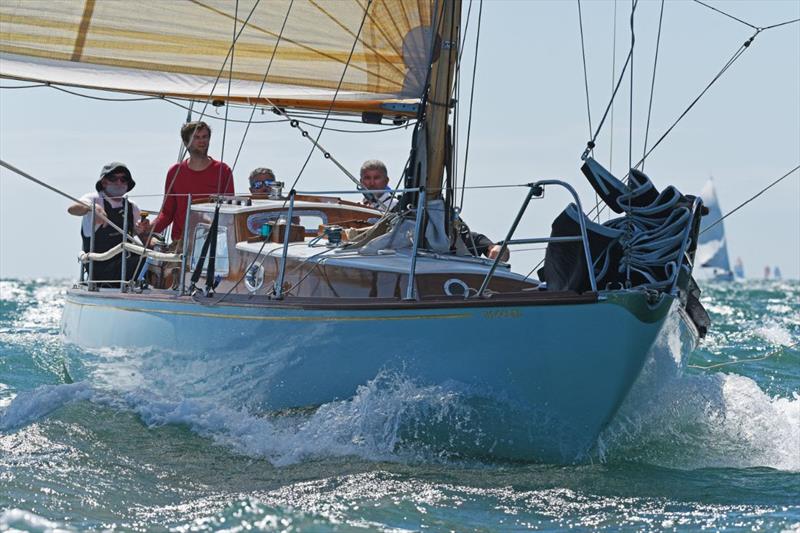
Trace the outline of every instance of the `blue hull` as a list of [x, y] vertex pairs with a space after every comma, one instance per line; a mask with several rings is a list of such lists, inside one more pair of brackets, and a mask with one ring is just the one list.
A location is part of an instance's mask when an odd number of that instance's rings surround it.
[[[240, 374], [248, 383], [261, 408], [271, 411], [313, 406], [351, 398], [359, 388], [383, 372], [399, 372], [421, 385], [458, 384], [474, 399], [475, 414], [470, 421], [479, 437], [461, 442], [464, 453], [518, 460], [569, 462], [584, 459], [630, 389], [664, 323], [674, 299], [665, 295], [658, 304], [649, 307], [641, 291], [617, 292], [590, 303], [532, 305], [528, 303], [469, 306], [416, 307], [342, 310], [311, 309], [288, 305], [230, 305], [204, 306], [186, 298], [155, 298], [73, 290], [68, 292], [61, 328], [67, 339], [84, 348], [115, 347], [157, 350], [185, 361], [202, 360], [220, 374]], [[248, 368], [248, 359], [259, 362]]]

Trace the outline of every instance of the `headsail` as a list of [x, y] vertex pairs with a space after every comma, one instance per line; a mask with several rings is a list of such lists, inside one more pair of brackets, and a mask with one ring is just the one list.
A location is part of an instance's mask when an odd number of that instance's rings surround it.
[[702, 267], [721, 269], [727, 272], [731, 271], [723, 222], [719, 222], [723, 215], [721, 211], [712, 180], [708, 180], [700, 195], [709, 212], [702, 220], [698, 245], [696, 253], [696, 264]]
[[[91, 0], [4, 0], [0, 5], [0, 76], [92, 88], [199, 99], [225, 99], [228, 92], [227, 79], [231, 76], [230, 100], [266, 103], [266, 98], [277, 105], [328, 109], [357, 37], [357, 42], [333, 109], [348, 111], [382, 110], [396, 114], [413, 114], [414, 105], [423, 94], [430, 57], [432, 0], [269, 0], [169, 0], [145, 0], [132, 4]], [[267, 83], [261, 86], [274, 50]], [[232, 49], [234, 26], [238, 36]], [[285, 16], [287, 23], [279, 40]]]

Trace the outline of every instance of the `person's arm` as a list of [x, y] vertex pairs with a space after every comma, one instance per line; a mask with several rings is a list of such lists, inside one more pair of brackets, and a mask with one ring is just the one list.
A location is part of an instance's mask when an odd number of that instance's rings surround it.
[[[476, 232], [470, 232], [469, 237], [472, 242], [467, 243], [468, 248], [475, 250], [476, 256], [484, 255], [491, 259], [495, 259], [500, 253], [502, 249], [501, 245], [495, 243], [490, 239], [484, 235]], [[510, 253], [507, 247], [501, 257], [501, 261], [506, 262], [510, 259]]]
[[494, 259], [502, 252], [501, 261], [508, 262], [510, 258], [510, 252], [507, 246], [504, 250], [500, 244], [492, 244], [487, 251], [486, 254], [490, 259]]
[[68, 213], [75, 216], [84, 216], [90, 212], [90, 208], [86, 206], [81, 203], [76, 203], [72, 205], [67, 209]]
[[[85, 195], [84, 197], [80, 198], [80, 202], [70, 205], [67, 210], [68, 213], [75, 216], [83, 216], [88, 215], [91, 211], [91, 206], [94, 199]], [[95, 215], [98, 220], [97, 225], [104, 224], [107, 219], [106, 213], [101, 205], [96, 205], [95, 210]]]
[[177, 206], [177, 197], [171, 194], [169, 189], [174, 188], [174, 182], [178, 180], [176, 173], [178, 169], [172, 166], [167, 174], [165, 184], [165, 196], [161, 210], [158, 215], [153, 224], [153, 232], [158, 233], [164, 230], [167, 226], [173, 222]]

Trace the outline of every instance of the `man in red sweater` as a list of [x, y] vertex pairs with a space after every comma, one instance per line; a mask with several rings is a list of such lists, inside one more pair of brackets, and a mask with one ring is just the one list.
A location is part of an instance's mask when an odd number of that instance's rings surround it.
[[222, 194], [234, 195], [233, 179], [231, 169], [224, 163], [208, 156], [211, 131], [208, 125], [202, 121], [185, 123], [181, 129], [181, 136], [189, 154], [189, 158], [171, 167], [167, 173], [165, 185], [165, 199], [160, 212], [154, 223], [154, 232], [162, 232], [171, 222], [172, 226], [171, 234], [173, 242], [182, 239], [189, 195], [193, 195], [191, 200], [206, 199], [211, 195]]

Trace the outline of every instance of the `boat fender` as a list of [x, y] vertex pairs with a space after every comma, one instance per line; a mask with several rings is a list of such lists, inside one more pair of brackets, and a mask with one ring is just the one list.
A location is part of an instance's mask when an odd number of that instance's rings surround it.
[[[470, 293], [470, 289], [466, 283], [459, 279], [455, 278], [451, 278], [444, 282], [443, 287], [444, 291], [447, 296], [463, 296], [466, 300]], [[454, 284], [462, 290], [459, 292], [453, 292], [452, 288]]]

